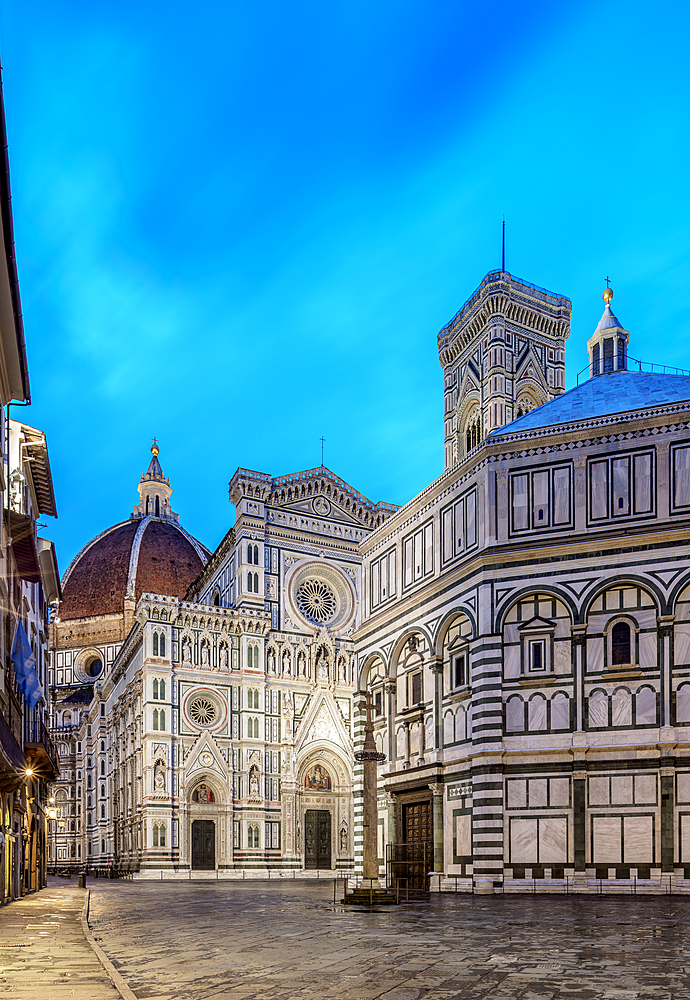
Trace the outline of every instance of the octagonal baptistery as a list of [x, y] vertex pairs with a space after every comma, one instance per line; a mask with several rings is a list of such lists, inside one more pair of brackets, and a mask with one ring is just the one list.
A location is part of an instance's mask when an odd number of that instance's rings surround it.
[[69, 566], [62, 580], [62, 598], [58, 616], [53, 622], [54, 684], [56, 688], [93, 683], [107, 662], [112, 661], [131, 627], [136, 603], [143, 592], [150, 592], [182, 598], [208, 561], [211, 552], [178, 524], [178, 515], [170, 509], [171, 486], [163, 474], [158, 458], [158, 448], [154, 443], [152, 459], [138, 486], [140, 501], [134, 508], [129, 520], [108, 528], [85, 545]]

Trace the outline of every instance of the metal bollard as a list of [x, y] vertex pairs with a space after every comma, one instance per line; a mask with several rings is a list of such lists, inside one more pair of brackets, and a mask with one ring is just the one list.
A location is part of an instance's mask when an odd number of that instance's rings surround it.
[[78, 888], [86, 888], [86, 873], [82, 871], [78, 876]]

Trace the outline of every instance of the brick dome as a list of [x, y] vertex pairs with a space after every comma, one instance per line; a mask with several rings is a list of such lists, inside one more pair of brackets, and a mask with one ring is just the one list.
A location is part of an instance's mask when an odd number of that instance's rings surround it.
[[82, 549], [69, 566], [62, 581], [63, 599], [60, 606], [60, 619], [77, 619], [108, 614], [122, 613], [125, 599], [130, 598], [136, 602], [143, 592], [152, 592], [182, 598], [207, 561], [210, 553], [172, 519], [144, 516], [115, 525], [97, 536]]

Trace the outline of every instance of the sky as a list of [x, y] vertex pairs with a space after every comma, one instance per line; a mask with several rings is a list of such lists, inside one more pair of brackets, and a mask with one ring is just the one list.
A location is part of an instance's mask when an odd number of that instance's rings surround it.
[[630, 356], [690, 369], [689, 111], [686, 42], [690, 29], [690, 6], [658, 2], [493, 3], [380, 0], [376, 3], [176, 2], [2, 0], [0, 38], [18, 263], [33, 405], [15, 413], [47, 434], [59, 518], [44, 518], [43, 534], [56, 542], [61, 571], [92, 536], [129, 516], [154, 435], [182, 525], [213, 548], [235, 520], [226, 487], [237, 466], [279, 476], [318, 466], [324, 437], [324, 464], [371, 500], [404, 504], [443, 471], [443, 391], [435, 337], [490, 270], [500, 267], [502, 218], [506, 219], [506, 270], [572, 299], [574, 312], [566, 357], [568, 387], [586, 364], [586, 342], [600, 318], [605, 277], [612, 278], [614, 312], [631, 333]]

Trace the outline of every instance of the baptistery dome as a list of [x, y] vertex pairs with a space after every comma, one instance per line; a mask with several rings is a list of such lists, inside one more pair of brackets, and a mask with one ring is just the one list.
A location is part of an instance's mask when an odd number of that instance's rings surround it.
[[59, 616], [61, 621], [122, 613], [128, 607], [133, 609], [142, 592], [152, 592], [182, 598], [208, 561], [209, 551], [178, 524], [178, 516], [170, 508], [171, 486], [164, 476], [158, 458], [158, 447], [154, 443], [152, 459], [138, 486], [141, 501], [134, 508], [129, 520], [116, 524], [95, 537], [79, 552], [66, 571], [62, 583], [63, 599], [60, 606]]

